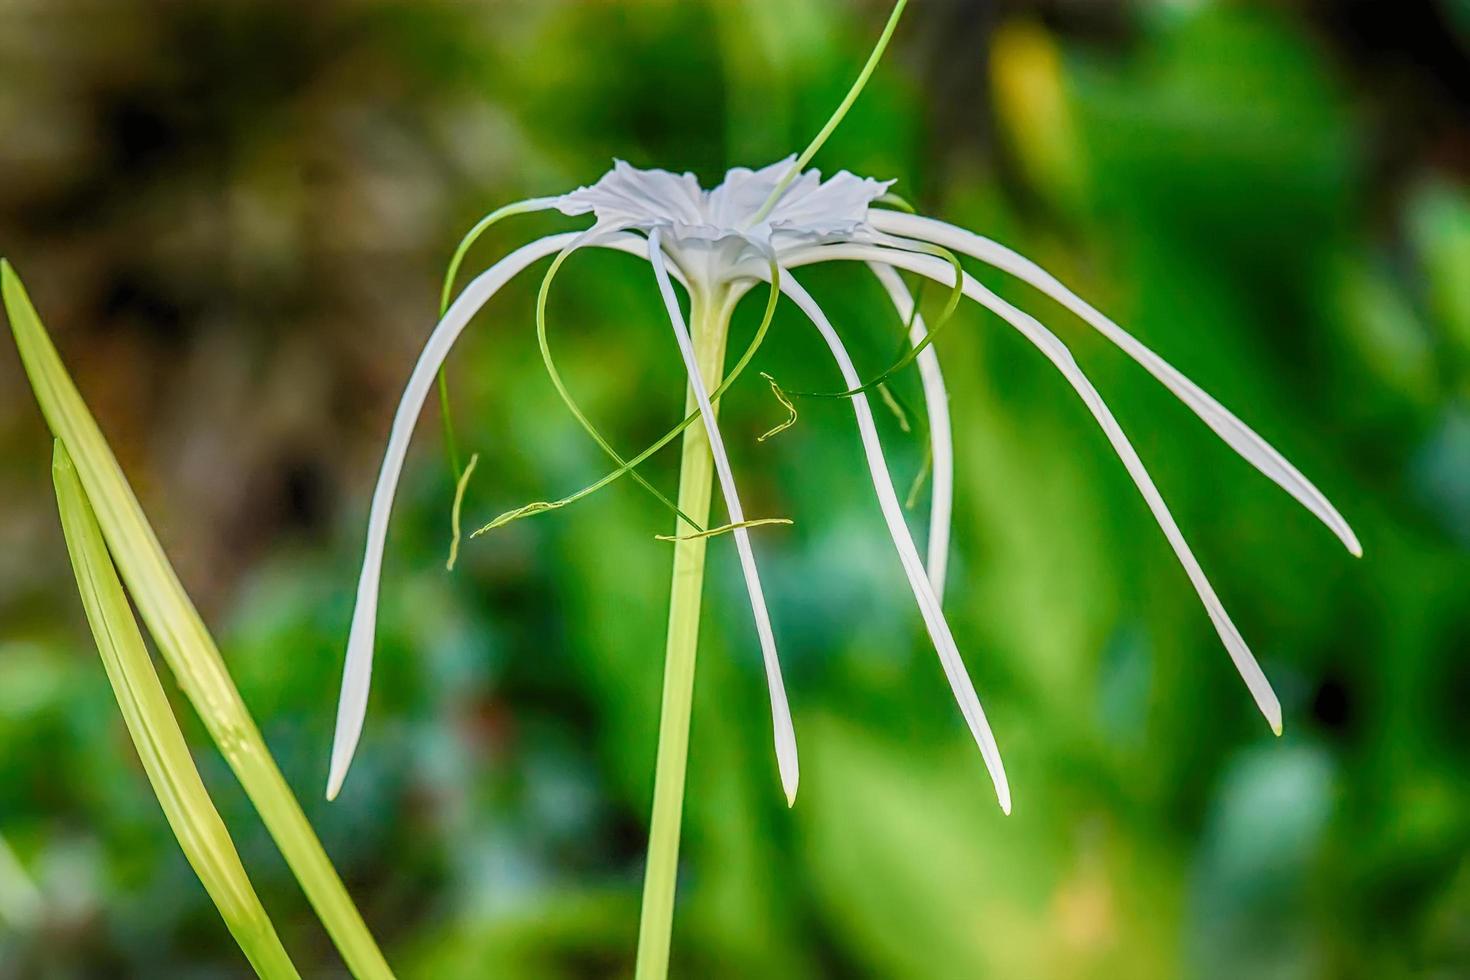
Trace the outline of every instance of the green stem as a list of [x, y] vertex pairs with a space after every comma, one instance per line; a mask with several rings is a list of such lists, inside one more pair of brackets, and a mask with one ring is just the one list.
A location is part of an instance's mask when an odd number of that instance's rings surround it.
[[[665, 666], [649, 841], [635, 974], [636, 980], [661, 980], [667, 978], [685, 783], [701, 599], [708, 537], [694, 537], [675, 540]], [[704, 426], [689, 426], [683, 435], [678, 502], [679, 509], [703, 524], [708, 522], [713, 484], [713, 460]], [[697, 364], [708, 389], [718, 388], [722, 377], [730, 308], [723, 296], [714, 301], [696, 294], [692, 301], [691, 326]], [[686, 412], [697, 412], [692, 392], [686, 397]]]

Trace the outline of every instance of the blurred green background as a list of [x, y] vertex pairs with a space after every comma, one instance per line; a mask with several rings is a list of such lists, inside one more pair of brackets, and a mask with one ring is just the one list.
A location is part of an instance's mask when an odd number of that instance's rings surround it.
[[[1239, 413], [1325, 490], [1363, 538], [1361, 562], [1103, 339], [1034, 293], [987, 271], [981, 278], [1053, 325], [1109, 398], [1285, 704], [1285, 737], [1272, 737], [1123, 469], [1070, 388], [1003, 323], [968, 308], [941, 341], [957, 433], [957, 508], [947, 611], [1005, 753], [1017, 805], [1005, 819], [942, 678], [879, 516], [847, 405], [806, 403], [796, 428], [757, 445], [782, 412], [753, 373], [726, 398], [722, 415], [749, 512], [797, 521], [756, 533], [803, 753], [802, 795], [788, 812], [776, 779], [759, 651], [729, 539], [713, 545], [697, 690], [674, 971], [680, 977], [1467, 977], [1470, 958], [1470, 7], [1460, 0], [914, 2], [875, 81], [816, 164], [888, 178], [924, 211], [988, 233], [1039, 260]], [[3, 0], [0, 4], [0, 235], [221, 646], [250, 707], [393, 963], [406, 977], [600, 977], [629, 971], [635, 938], [667, 599], [669, 515], [631, 483], [467, 544], [454, 574], [443, 571], [452, 485], [432, 413], [422, 421], [389, 537], [375, 691], [357, 764], [337, 804], [320, 799], [369, 495], [399, 390], [432, 323], [440, 275], [460, 233], [494, 205], [595, 181], [615, 156], [717, 179], [728, 165], [759, 165], [802, 147], [844, 91], [879, 29], [886, 4], [816, 1], [417, 3], [370, 0]], [[0, 348], [0, 978], [235, 977], [247, 968], [172, 838], [139, 768], [81, 616], [49, 492], [49, 440], [9, 343]], [[558, 405], [534, 349], [534, 273], [492, 303], [450, 361], [463, 445], [483, 454], [466, 521], [577, 489], [607, 465]], [[553, 343], [573, 389], [622, 450], [641, 448], [681, 414], [680, 366], [649, 275], [624, 257], [592, 253], [569, 263], [551, 305]], [[176, 700], [202, 769], [285, 942], [308, 976], [341, 976], [341, 965], [244, 797], [181, 698]], [[805, 274], [869, 372], [887, 362], [896, 325], [878, 288], [849, 266]], [[807, 323], [785, 308], [754, 366], [799, 389], [838, 383]], [[534, 216], [498, 226], [471, 267], [570, 221]], [[900, 487], [922, 466], [922, 439], [880, 419]], [[646, 471], [672, 493], [676, 453], [663, 453]], [[757, 297], [736, 321], [739, 347], [757, 319]]]

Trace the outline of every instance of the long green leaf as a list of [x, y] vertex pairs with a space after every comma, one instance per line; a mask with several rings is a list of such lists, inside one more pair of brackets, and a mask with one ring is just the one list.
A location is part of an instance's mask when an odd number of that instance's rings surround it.
[[244, 788], [350, 969], [362, 980], [392, 977], [388, 966], [264, 742], [225, 667], [215, 643], [177, 577], [107, 443], [60, 360], [20, 280], [7, 261], [0, 259], [0, 292], [32, 390], [53, 433], [67, 449], [119, 572], [161, 653]]
[[140, 633], [91, 508], [64, 445], [56, 441], [52, 473], [63, 530], [87, 618], [126, 725], [164, 814], [185, 854], [247, 958], [260, 976], [267, 978], [300, 978], [249, 881], [232, 841], [201, 780]]

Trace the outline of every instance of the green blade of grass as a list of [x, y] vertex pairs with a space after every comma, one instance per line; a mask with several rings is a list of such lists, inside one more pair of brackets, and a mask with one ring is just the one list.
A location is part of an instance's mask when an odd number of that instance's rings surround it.
[[251, 884], [229, 834], [203, 784], [144, 643], [91, 508], [64, 445], [58, 440], [55, 445], [53, 476], [62, 526], [86, 615], [127, 728], [163, 812], [187, 858], [246, 957], [262, 978], [300, 978]]
[[33, 391], [50, 428], [69, 453], [120, 575], [170, 669], [238, 778], [351, 971], [364, 980], [392, 977], [388, 966], [264, 742], [228, 672], [213, 639], [175, 573], [98, 426], [67, 373], [20, 280], [6, 260], [0, 259], [0, 293]]

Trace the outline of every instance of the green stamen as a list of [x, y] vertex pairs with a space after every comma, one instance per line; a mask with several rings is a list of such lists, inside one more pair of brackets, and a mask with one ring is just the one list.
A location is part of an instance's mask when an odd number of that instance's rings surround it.
[[724, 525], [689, 534], [675, 535], [655, 535], [656, 540], [668, 542], [688, 541], [713, 537], [739, 529], [775, 525], [794, 525], [794, 520], [783, 518], [766, 518], [764, 519], [753, 519]]
[[962, 294], [963, 282], [963, 269], [957, 256], [948, 250], [938, 247], [918, 247], [923, 243], [914, 243], [907, 250], [931, 254], [945, 258], [953, 265], [955, 273], [955, 282], [945, 306], [935, 323], [918, 344], [909, 347], [901, 357], [888, 368], [870, 380], [855, 388], [834, 392], [788, 391], [788, 395], [795, 397], [818, 398], [851, 398], [877, 388], [914, 361], [933, 341], [949, 322], [957, 307]]
[[761, 372], [761, 377], [768, 382], [775, 398], [788, 412], [787, 418], [757, 438], [757, 442], [761, 443], [793, 426], [798, 418], [798, 413], [794, 405], [786, 395], [773, 377], [765, 372]]
[[876, 68], [896, 28], [902, 13], [907, 4], [907, 0], [898, 0], [893, 9], [882, 33], [861, 72], [840, 104], [816, 136], [773, 189], [768, 197], [751, 221], [751, 225], [758, 224], [769, 215], [782, 195], [792, 182], [802, 171], [836, 129], [859, 96]]
[[908, 414], [903, 405], [886, 384], [878, 384], [877, 390], [885, 404], [894, 415], [902, 432], [906, 434], [912, 432]]
[[[557, 500], [533, 502], [503, 513], [470, 534], [473, 538], [519, 519], [563, 507], [582, 499], [604, 488], [630, 472], [672, 441], [700, 417], [697, 411], [686, 416], [682, 421], [634, 458], [581, 490]], [[730, 372], [709, 396], [715, 404], [747, 367], [764, 341], [771, 326], [779, 298], [779, 269], [773, 261], [771, 265], [771, 288], [763, 317], [749, 345]]]
[[537, 339], [545, 369], [558, 395], [566, 407], [587, 434], [621, 467], [628, 469], [634, 480], [696, 531], [703, 530], [700, 524], [684, 513], [660, 491], [634, 470], [611, 445], [587, 417], [567, 388], [552, 358], [547, 337], [546, 308], [550, 287], [563, 263], [588, 235], [584, 235], [564, 249], [555, 257], [542, 282], [537, 301], [536, 314]]
[[877, 198], [874, 203], [880, 205], [886, 205], [909, 214], [918, 214], [917, 208], [897, 193], [889, 191]]
[[437, 384], [444, 441], [452, 473], [460, 480], [463, 475], [460, 467], [456, 433], [452, 417], [446, 367], [441, 365], [437, 377]]
[[[485, 216], [472, 227], [461, 240], [448, 266], [441, 292], [439, 315], [441, 320], [450, 306], [453, 287], [460, 267], [469, 250], [483, 233], [505, 217], [543, 210], [548, 206], [548, 199], [528, 199], [507, 205]], [[450, 403], [446, 368], [440, 367], [437, 380], [442, 423], [446, 448], [451, 468], [457, 480], [462, 480], [457, 441]]]
[[461, 517], [463, 498], [470, 478], [478, 461], [478, 454], [473, 454], [470, 459], [467, 466], [458, 480], [452, 506], [451, 517], [452, 536], [449, 554], [446, 564], [446, 571], [452, 571], [457, 560], [461, 539]]
[[920, 468], [916, 474], [907, 494], [904, 505], [905, 509], [912, 510], [917, 506], [920, 494], [932, 470], [933, 462], [933, 451], [932, 444], [926, 441], [924, 458]]

